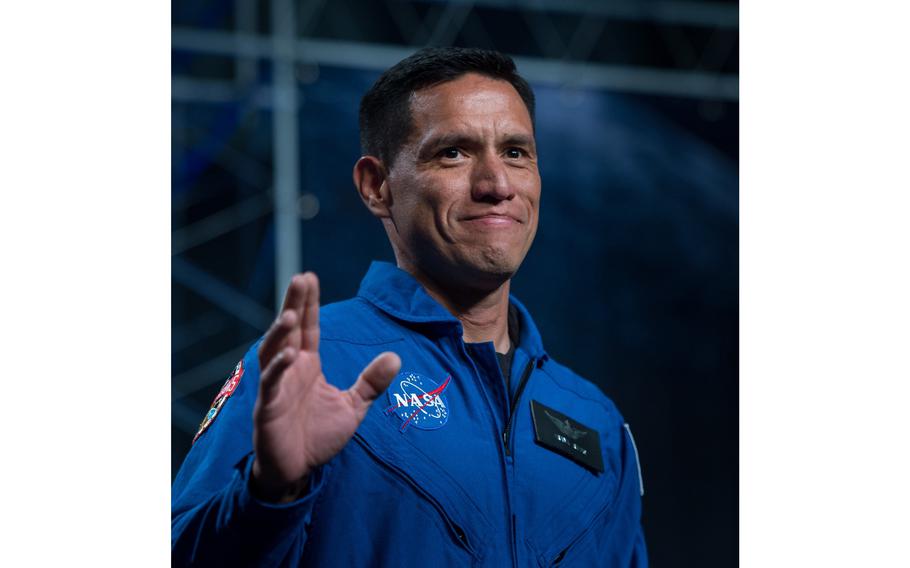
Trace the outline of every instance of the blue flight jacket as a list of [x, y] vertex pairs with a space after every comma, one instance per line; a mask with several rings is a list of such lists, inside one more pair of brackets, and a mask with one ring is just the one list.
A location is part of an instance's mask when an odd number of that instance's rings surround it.
[[[522, 566], [580, 566], [645, 567], [647, 556], [640, 521], [642, 487], [637, 455], [631, 433], [613, 403], [595, 386], [548, 356], [528, 311], [512, 297], [521, 321], [520, 341], [514, 352], [509, 394], [492, 343], [465, 344], [461, 323], [427, 294], [409, 274], [388, 263], [372, 263], [356, 298], [322, 307], [320, 352], [326, 380], [343, 390], [349, 388], [364, 367], [382, 351], [394, 351], [402, 358], [401, 372], [373, 404], [352, 439], [336, 457], [312, 472], [307, 494], [290, 504], [269, 504], [253, 498], [248, 488], [252, 459], [252, 414], [260, 377], [255, 344], [243, 358], [241, 378], [213, 408], [207, 428], [194, 443], [172, 486], [172, 559], [174, 566]], [[531, 409], [532, 399], [598, 433], [604, 472], [597, 472], [536, 442]]]

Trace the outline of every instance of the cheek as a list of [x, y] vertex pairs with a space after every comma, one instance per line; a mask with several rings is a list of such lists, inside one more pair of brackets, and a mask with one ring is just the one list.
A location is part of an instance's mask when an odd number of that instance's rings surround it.
[[450, 231], [452, 208], [451, 193], [447, 187], [436, 179], [428, 179], [424, 177], [417, 177], [405, 185], [400, 185], [393, 209], [400, 232], [405, 233], [422, 240], [430, 238], [439, 233], [446, 233]]
[[521, 188], [526, 195], [539, 194], [541, 183], [539, 172], [536, 168], [529, 166], [524, 167], [516, 167], [511, 170], [511, 181], [517, 188]]
[[531, 217], [536, 220], [538, 212], [541, 194], [541, 185], [539, 175], [529, 173], [527, 177], [521, 181], [524, 183], [523, 187], [526, 188], [524, 194]]
[[447, 225], [452, 221], [452, 217], [455, 213], [456, 206], [462, 191], [456, 182], [441, 176], [433, 176], [423, 180], [420, 186], [415, 209], [419, 210], [419, 214], [425, 218], [433, 218], [437, 224], [441, 223]]

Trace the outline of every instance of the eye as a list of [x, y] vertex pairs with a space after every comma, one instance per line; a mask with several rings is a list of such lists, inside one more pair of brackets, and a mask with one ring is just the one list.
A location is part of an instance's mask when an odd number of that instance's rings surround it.
[[512, 147], [507, 149], [505, 153], [508, 158], [513, 159], [518, 159], [526, 155], [526, 153], [522, 148]]
[[452, 160], [457, 159], [461, 156], [461, 151], [456, 147], [450, 147], [446, 148], [439, 152], [438, 156], [443, 158]]

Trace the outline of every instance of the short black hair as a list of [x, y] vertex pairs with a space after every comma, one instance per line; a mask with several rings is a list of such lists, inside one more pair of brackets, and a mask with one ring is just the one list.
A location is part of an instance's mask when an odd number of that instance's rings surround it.
[[474, 48], [444, 47], [432, 47], [419, 50], [390, 68], [381, 75], [361, 100], [359, 118], [361, 147], [364, 154], [377, 156], [390, 168], [413, 128], [410, 105], [410, 96], [416, 91], [442, 83], [454, 80], [468, 73], [474, 73], [508, 82], [515, 88], [528, 110], [533, 126], [534, 122], [535, 97], [527, 81], [518, 74], [514, 62], [509, 56], [496, 51]]

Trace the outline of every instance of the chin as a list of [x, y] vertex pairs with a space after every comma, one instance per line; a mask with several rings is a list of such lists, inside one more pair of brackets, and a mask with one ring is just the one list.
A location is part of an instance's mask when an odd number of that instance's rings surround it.
[[512, 277], [517, 271], [521, 263], [521, 259], [502, 250], [493, 249], [484, 251], [475, 258], [467, 259], [464, 272], [476, 280], [478, 284], [484, 283], [488, 286], [498, 286]]

